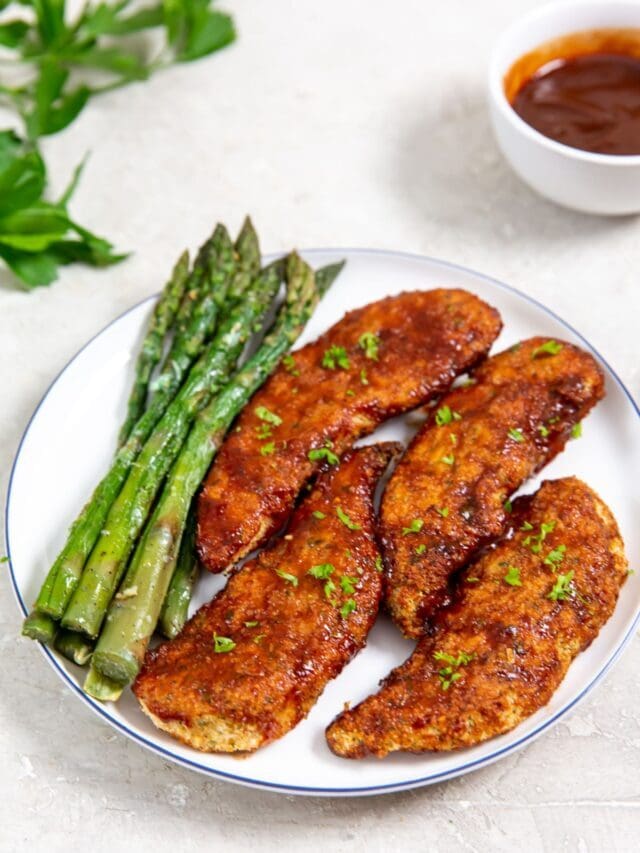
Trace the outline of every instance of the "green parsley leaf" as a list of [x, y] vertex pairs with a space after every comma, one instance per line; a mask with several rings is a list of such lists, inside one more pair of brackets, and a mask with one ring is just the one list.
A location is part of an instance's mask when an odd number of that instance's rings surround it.
[[275, 452], [276, 448], [275, 443], [272, 441], [262, 445], [260, 451], [262, 456], [266, 456], [271, 455]]
[[435, 507], [436, 511], [441, 517], [446, 518], [447, 518], [449, 514], [449, 510], [447, 507], [441, 508], [439, 508]]
[[435, 421], [438, 426], [443, 426], [448, 424], [455, 420], [461, 420], [461, 415], [457, 412], [452, 410], [447, 404], [437, 409], [435, 416]]
[[567, 599], [572, 593], [571, 586], [574, 575], [574, 570], [570, 570], [567, 574], [557, 576], [557, 580], [547, 598], [555, 601]]
[[545, 356], [558, 354], [564, 346], [554, 340], [550, 340], [535, 348], [532, 353], [531, 358], [534, 359]]
[[344, 603], [340, 609], [340, 614], [342, 618], [346, 618], [353, 612], [357, 609], [356, 603], [353, 598], [348, 598]]
[[346, 390], [345, 395], [351, 397], [355, 396], [355, 391], [352, 389], [347, 389], [347, 392]]
[[289, 583], [294, 587], [297, 587], [299, 583], [298, 577], [281, 569], [275, 569], [276, 574], [284, 580]]
[[340, 580], [340, 585], [343, 592], [348, 595], [352, 595], [355, 591], [356, 585], [358, 584], [359, 578], [350, 577], [345, 575], [343, 575]]
[[312, 449], [308, 453], [308, 457], [310, 461], [317, 461], [326, 460], [328, 464], [335, 465], [339, 464], [339, 457], [329, 449], [334, 445], [329, 441], [327, 441], [324, 447]]
[[524, 436], [520, 428], [511, 428], [508, 432], [509, 437], [513, 440], [519, 443], [524, 442]]
[[383, 573], [383, 563], [381, 555], [377, 554], [374, 563], [375, 570], [379, 573]]
[[360, 381], [363, 386], [367, 386], [369, 383], [367, 375], [367, 372], [365, 368], [362, 368], [360, 372]]
[[282, 419], [276, 414], [272, 412], [262, 405], [255, 408], [255, 415], [261, 420], [276, 427], [282, 424]]
[[525, 521], [520, 528], [521, 531], [529, 531], [534, 529], [533, 525], [529, 522]]
[[409, 526], [403, 528], [402, 533], [405, 536], [411, 534], [420, 532], [425, 522], [421, 519], [417, 518], [411, 521]]
[[333, 580], [329, 579], [324, 585], [324, 594], [327, 599], [333, 604], [335, 604], [335, 602], [331, 597], [337, 588]]
[[9, 562], [9, 557], [7, 556], [3, 556], [1, 557], [0, 558], [0, 564], [6, 563]]
[[571, 436], [574, 440], [582, 436], [582, 423], [578, 421], [573, 427], [571, 431]]
[[529, 547], [532, 553], [539, 554], [542, 548], [542, 544], [545, 540], [547, 535], [554, 531], [557, 521], [553, 521], [551, 522], [543, 522], [540, 527], [540, 532], [537, 534], [531, 534], [524, 539], [522, 544], [526, 547]]
[[520, 575], [520, 569], [515, 566], [509, 566], [506, 573], [504, 577], [504, 581], [509, 585], [514, 586], [522, 586]]
[[261, 644], [262, 640], [265, 638], [266, 634], [262, 633], [260, 634], [255, 636], [252, 641], [256, 644]]
[[448, 465], [453, 466], [455, 462], [455, 458], [454, 454], [451, 453], [441, 457], [441, 462]]
[[455, 682], [461, 678], [461, 673], [457, 671], [461, 666], [468, 665], [475, 655], [462, 652], [455, 656], [439, 651], [435, 651], [433, 656], [436, 661], [448, 664], [440, 669], [438, 673], [442, 690], [448, 690], [451, 684]]
[[260, 440], [268, 438], [272, 435], [272, 429], [268, 424], [264, 423], [256, 427], [256, 432], [257, 436]]
[[214, 653], [226, 653], [232, 651], [236, 647], [236, 643], [231, 639], [227, 637], [218, 635], [214, 632]]
[[543, 561], [545, 565], [550, 566], [555, 571], [565, 558], [566, 546], [562, 544], [559, 545], [547, 554]]
[[319, 510], [315, 510], [312, 514], [315, 518], [321, 520], [326, 518], [326, 514]]
[[504, 501], [503, 507], [506, 513], [511, 513], [513, 509], [513, 505], [511, 500], [509, 499], [508, 499]]
[[293, 376], [299, 376], [300, 372], [296, 365], [295, 359], [291, 354], [287, 354], [282, 358], [282, 363], [285, 368], [285, 370]]
[[366, 358], [376, 361], [378, 360], [379, 339], [376, 334], [369, 332], [365, 332], [359, 337], [358, 344], [364, 351]]
[[328, 369], [334, 370], [338, 368], [348, 370], [350, 366], [350, 362], [346, 351], [344, 347], [335, 345], [332, 345], [324, 354], [321, 362], [322, 366]]
[[422, 543], [415, 547], [414, 550], [416, 554], [420, 555], [424, 553], [426, 549], [426, 544]]
[[244, 623], [245, 627], [249, 628], [253, 628], [258, 626], [259, 625], [259, 621], [255, 620], [250, 620], [252, 621], [245, 621]]
[[538, 431], [543, 438], [545, 438], [549, 436], [550, 432], [548, 428], [544, 425], [540, 425], [539, 427], [538, 425]]
[[475, 577], [467, 577], [466, 580], [467, 583], [478, 583], [480, 579], [481, 578]]
[[331, 574], [336, 570], [332, 563], [325, 563], [312, 566], [307, 573], [308, 574], [315, 578], [324, 580], [330, 577]]
[[349, 530], [356, 531], [361, 529], [361, 525], [353, 522], [346, 513], [342, 510], [340, 506], [336, 506], [336, 513], [339, 519]]

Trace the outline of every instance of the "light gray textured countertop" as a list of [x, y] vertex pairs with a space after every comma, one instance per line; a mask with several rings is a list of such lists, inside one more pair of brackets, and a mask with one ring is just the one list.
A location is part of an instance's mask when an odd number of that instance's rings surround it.
[[[445, 3], [324, 0], [320, 2], [227, 0], [241, 35], [229, 50], [95, 101], [70, 130], [45, 142], [57, 189], [86, 149], [93, 152], [73, 206], [80, 220], [136, 254], [124, 264], [104, 272], [72, 267], [55, 286], [29, 295], [16, 291], [0, 271], [0, 489], [4, 496], [12, 458], [29, 415], [55, 375], [86, 340], [125, 309], [157, 289], [181, 247], [196, 245], [217, 218], [237, 228], [245, 211], [252, 213], [267, 250], [319, 246], [363, 246], [407, 250], [449, 259], [507, 281], [544, 302], [580, 330], [612, 364], [637, 399], [639, 395], [640, 233], [636, 218], [607, 220], [572, 214], [537, 198], [509, 172], [491, 137], [484, 100], [485, 72], [490, 45], [504, 25], [538, 3], [533, 0], [449, 0]], [[427, 850], [626, 851], [639, 848], [640, 820], [640, 642], [636, 637], [608, 679], [569, 718], [524, 751], [464, 778], [409, 793], [353, 800], [291, 798], [208, 780], [164, 761], [116, 734], [75, 699], [28, 641], [18, 639], [19, 619], [6, 571], [0, 577], [0, 632], [3, 688], [0, 694], [0, 849], [5, 850], [230, 850]], [[37, 536], [38, 506], [34, 496], [34, 532]]]

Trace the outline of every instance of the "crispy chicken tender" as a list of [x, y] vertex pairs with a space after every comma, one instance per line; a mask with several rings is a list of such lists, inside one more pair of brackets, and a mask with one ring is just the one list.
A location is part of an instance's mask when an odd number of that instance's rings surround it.
[[284, 525], [304, 484], [326, 461], [342, 454], [356, 439], [373, 431], [382, 421], [416, 407], [446, 390], [456, 375], [476, 365], [485, 356], [501, 328], [499, 313], [465, 290], [442, 290], [401, 293], [350, 312], [316, 341], [287, 357], [242, 413], [211, 468], [198, 501], [198, 548], [201, 561], [212, 572], [222, 571], [260, 545]]
[[395, 622], [406, 636], [417, 638], [424, 634], [430, 617], [450, 599], [449, 580], [453, 572], [463, 567], [481, 548], [500, 535], [508, 522], [508, 496], [561, 451], [576, 425], [605, 393], [602, 371], [591, 356], [573, 345], [536, 337], [488, 359], [474, 373], [474, 384], [454, 390], [446, 396], [414, 439], [386, 487], [381, 509], [380, 531], [386, 570], [386, 604]]
[[373, 497], [377, 481], [399, 445], [388, 443], [364, 447], [346, 454], [339, 466], [320, 477], [313, 491], [296, 510], [287, 535], [232, 575], [225, 589], [196, 613], [177, 638], [148, 653], [133, 690], [154, 724], [198, 750], [214, 752], [250, 752], [284, 735], [305, 717], [329, 682], [363, 646], [377, 614], [382, 592], [381, 561], [374, 533]]
[[545, 482], [535, 496], [515, 500], [512, 535], [464, 571], [455, 603], [437, 616], [431, 635], [423, 638], [410, 658], [387, 677], [379, 692], [338, 717], [327, 729], [327, 739], [332, 752], [344, 757], [384, 756], [395, 751], [445, 751], [474, 745], [514, 728], [549, 701], [576, 655], [588, 647], [612, 613], [628, 570], [622, 540], [610, 510], [589, 487], [575, 477]]

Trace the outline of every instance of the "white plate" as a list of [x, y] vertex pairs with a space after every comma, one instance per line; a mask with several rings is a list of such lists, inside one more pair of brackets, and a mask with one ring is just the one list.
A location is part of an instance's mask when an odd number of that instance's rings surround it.
[[[407, 789], [446, 779], [486, 765], [528, 743], [568, 712], [605, 674], [633, 633], [640, 610], [640, 574], [627, 580], [613, 616], [590, 648], [578, 657], [549, 704], [510, 733], [473, 748], [442, 755], [394, 755], [384, 760], [347, 761], [334, 756], [325, 745], [324, 730], [346, 701], [357, 702], [375, 689], [379, 679], [406, 657], [413, 647], [382, 617], [371, 634], [367, 647], [327, 688], [307, 719], [286, 737], [245, 759], [198, 753], [155, 729], [141, 712], [129, 690], [117, 705], [99, 705], [81, 692], [82, 671], [45, 647], [42, 652], [67, 685], [91, 708], [119, 731], [168, 759], [218, 778], [252, 786], [297, 794], [362, 795]], [[132, 364], [153, 300], [149, 298], [120, 317], [89, 342], [59, 375], [33, 414], [18, 449], [9, 485], [6, 514], [6, 534], [14, 587], [21, 609], [34, 600], [43, 577], [64, 541], [66, 530], [110, 460], [130, 383]], [[592, 351], [606, 372], [607, 397], [586, 420], [583, 438], [574, 442], [543, 473], [546, 478], [575, 474], [585, 479], [611, 507], [621, 526], [632, 567], [640, 564], [640, 509], [637, 486], [640, 463], [639, 410], [616, 375], [580, 335], [542, 305], [507, 286], [466, 269], [425, 258], [394, 253], [359, 250], [316, 250], [304, 253], [316, 267], [346, 256], [347, 266], [315, 314], [300, 343], [310, 341], [350, 309], [399, 291], [443, 286], [467, 288], [498, 308], [506, 325], [495, 349], [501, 349], [524, 337], [541, 334], [570, 340]], [[197, 605], [208, 599], [223, 581], [209, 575], [198, 585]], [[407, 437], [410, 428], [398, 419], [379, 430], [376, 436]], [[525, 491], [532, 491], [537, 483], [529, 482]]]

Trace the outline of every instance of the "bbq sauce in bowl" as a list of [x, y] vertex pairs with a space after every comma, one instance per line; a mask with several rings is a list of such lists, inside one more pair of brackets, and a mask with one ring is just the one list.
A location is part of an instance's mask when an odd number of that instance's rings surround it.
[[611, 155], [640, 155], [640, 29], [606, 29], [578, 33], [558, 38], [521, 57], [509, 70], [504, 80], [505, 94], [516, 113], [528, 124], [547, 137], [577, 149]]

